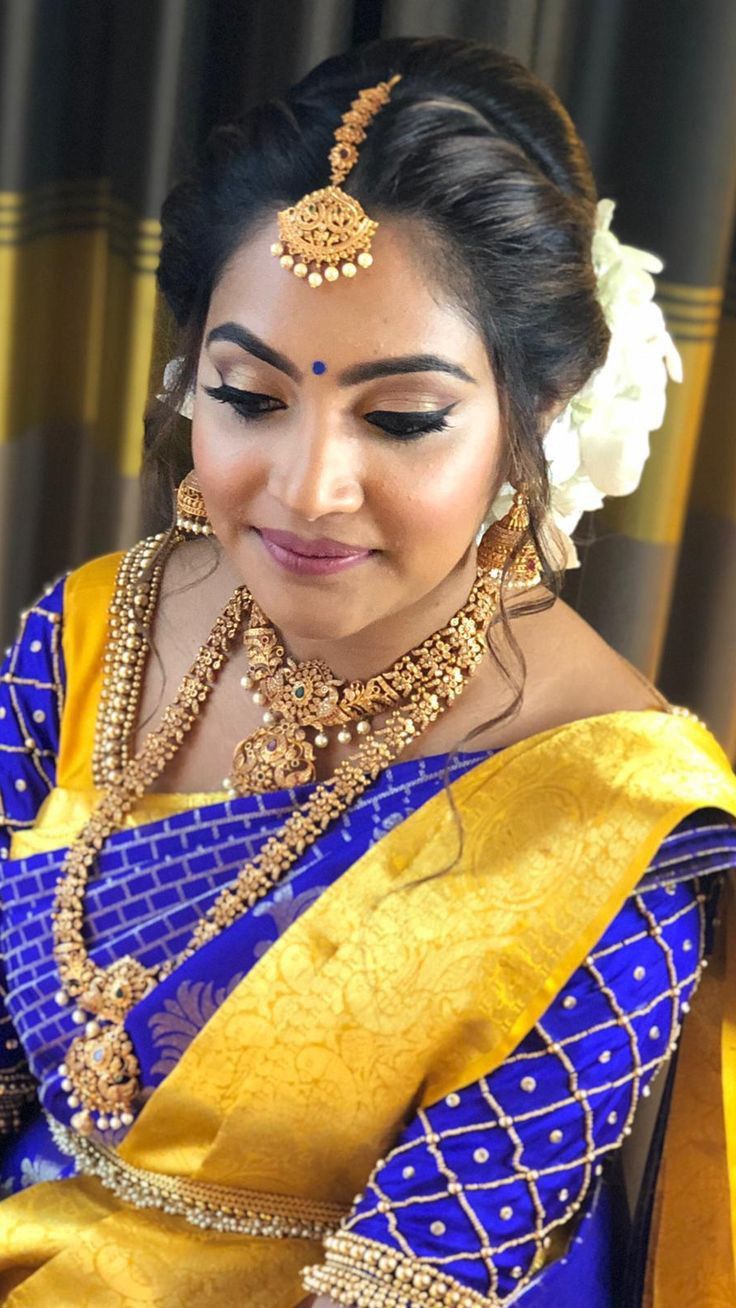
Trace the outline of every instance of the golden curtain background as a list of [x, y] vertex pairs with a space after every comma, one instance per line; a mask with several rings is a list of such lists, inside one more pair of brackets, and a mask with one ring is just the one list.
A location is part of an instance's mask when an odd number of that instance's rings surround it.
[[0, 0], [0, 617], [8, 640], [22, 606], [59, 573], [98, 553], [128, 545], [145, 530], [138, 485], [144, 410], [168, 358], [164, 318], [155, 290], [160, 203], [210, 127], [266, 94], [276, 93], [320, 58], [377, 35], [446, 33], [487, 39], [517, 55], [557, 89], [589, 146], [601, 194], [618, 200], [614, 227], [620, 238], [656, 251], [665, 261], [658, 296], [684, 359], [685, 383], [671, 388], [666, 425], [651, 436], [651, 453], [638, 491], [583, 519], [577, 533], [582, 567], [568, 574], [564, 597], [616, 647], [656, 681], [672, 699], [696, 709], [736, 760], [736, 150], [736, 4], [725, 0], [437, 0]]

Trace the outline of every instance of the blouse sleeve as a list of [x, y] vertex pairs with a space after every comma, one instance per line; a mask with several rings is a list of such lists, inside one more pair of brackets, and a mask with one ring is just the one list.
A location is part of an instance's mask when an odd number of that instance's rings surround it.
[[[2, 931], [2, 891], [13, 832], [31, 826], [44, 799], [55, 784], [65, 679], [61, 643], [61, 621], [64, 585], [63, 577], [21, 616], [17, 639], [7, 650], [0, 669], [0, 859], [0, 938]], [[35, 1084], [22, 1053], [8, 1010], [4, 956], [0, 948], [0, 1134], [18, 1130], [24, 1106], [35, 1097]]]
[[591, 1204], [606, 1164], [630, 1133], [639, 1101], [676, 1048], [683, 1018], [707, 961], [713, 913], [723, 870], [736, 867], [736, 821], [720, 810], [702, 809], [681, 822], [662, 843], [642, 879], [597, 944], [528, 1035], [496, 1071], [417, 1113], [386, 1158], [379, 1161], [338, 1232], [325, 1240], [326, 1261], [303, 1271], [305, 1289], [369, 1308], [386, 1303], [485, 1305], [509, 1303], [567, 1243], [566, 1235]]

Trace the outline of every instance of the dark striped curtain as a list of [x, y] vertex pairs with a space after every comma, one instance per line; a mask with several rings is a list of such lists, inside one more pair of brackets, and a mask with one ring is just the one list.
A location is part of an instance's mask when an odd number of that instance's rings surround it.
[[57, 0], [0, 0], [0, 612], [7, 637], [20, 609], [47, 580], [91, 555], [128, 544], [143, 531], [138, 484], [143, 410], [169, 356], [166, 319], [155, 293], [161, 200], [211, 126], [265, 95], [279, 91], [322, 57], [378, 35], [445, 33], [486, 39], [517, 55], [559, 91], [589, 147], [602, 195], [618, 200], [613, 228], [621, 239], [652, 249], [666, 261], [658, 295], [684, 360], [685, 384], [671, 387], [666, 425], [651, 437], [651, 454], [639, 489], [582, 521], [577, 534], [582, 567], [569, 573], [564, 597], [614, 645], [659, 683], [671, 699], [694, 707], [736, 759], [736, 255], [731, 255], [736, 207], [736, 6], [730, 0], [410, 0]]

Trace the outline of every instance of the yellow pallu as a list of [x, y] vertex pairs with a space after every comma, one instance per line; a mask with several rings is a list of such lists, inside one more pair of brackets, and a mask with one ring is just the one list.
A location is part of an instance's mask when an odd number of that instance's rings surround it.
[[[704, 727], [691, 720], [654, 710], [603, 714], [539, 734], [495, 754], [451, 785], [463, 835], [442, 792], [378, 842], [286, 930], [225, 1000], [145, 1106], [118, 1152], [127, 1163], [159, 1174], [350, 1207], [353, 1196], [414, 1111], [494, 1070], [522, 1039], [602, 934], [644, 871], [662, 840], [685, 815], [707, 805], [736, 815], [736, 779], [721, 747]], [[0, 1204], [0, 1293], [11, 1308], [64, 1304], [116, 1307], [245, 1304], [257, 1308], [293, 1308], [304, 1296], [298, 1271], [322, 1256], [317, 1240], [201, 1233], [183, 1219], [126, 1205], [90, 1176], [36, 1185]], [[727, 995], [723, 960], [707, 971], [687, 1023], [675, 1094], [686, 1099], [698, 1079], [688, 1042], [691, 1019], [700, 1006], [708, 1015], [706, 1039], [724, 1046], [714, 1075], [721, 1100], [736, 1088], [733, 990]], [[678, 1308], [689, 1300], [699, 1251], [687, 1243], [688, 1293], [674, 1298], [678, 1229], [671, 1221], [672, 1193], [678, 1221], [690, 1191], [667, 1146], [652, 1273], [653, 1308]], [[725, 1144], [736, 1184], [736, 1122], [722, 1119], [721, 1153], [711, 1160], [726, 1203], [708, 1219], [721, 1230], [720, 1264], [698, 1290], [698, 1308], [736, 1303], [718, 1293], [736, 1287]], [[718, 944], [722, 954], [734, 928], [730, 911]]]

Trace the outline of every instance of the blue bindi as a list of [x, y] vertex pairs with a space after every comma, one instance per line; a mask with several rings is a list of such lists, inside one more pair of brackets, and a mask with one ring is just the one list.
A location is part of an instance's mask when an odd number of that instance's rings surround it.
[[326, 363], [320, 360], [315, 360], [312, 364], [312, 372], [316, 375], [322, 375], [327, 371], [327, 367]]

